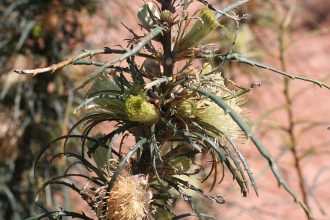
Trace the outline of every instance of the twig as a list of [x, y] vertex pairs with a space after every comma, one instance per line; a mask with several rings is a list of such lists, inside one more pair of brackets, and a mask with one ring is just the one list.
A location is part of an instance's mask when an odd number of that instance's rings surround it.
[[[307, 192], [304, 178], [302, 168], [300, 164], [300, 158], [298, 154], [297, 144], [297, 140], [294, 132], [296, 126], [294, 118], [293, 107], [293, 99], [290, 94], [290, 82], [288, 78], [284, 78], [284, 89], [283, 94], [285, 98], [285, 102], [286, 102], [285, 106], [288, 117], [289, 124], [286, 130], [290, 140], [290, 151], [294, 159], [294, 166], [296, 170], [298, 176], [299, 182], [299, 186], [304, 202], [309, 209], [309, 205], [308, 196]], [[285, 40], [285, 36], [286, 30], [288, 26], [292, 16], [292, 10], [290, 10], [287, 16], [283, 20], [280, 25], [279, 45], [280, 57], [281, 66], [282, 70], [286, 72], [285, 52], [286, 48]], [[309, 219], [311, 217], [307, 216]]]
[[221, 10], [217, 9], [211, 4], [206, 0], [197, 0], [200, 2], [206, 5], [209, 9], [213, 10], [217, 13], [216, 17], [218, 20], [224, 15], [232, 19], [236, 20], [240, 20], [240, 18], [236, 16], [237, 17], [228, 14], [228, 12], [229, 12], [248, 2], [250, 0], [240, 0], [236, 2], [229, 5], [223, 9]]
[[118, 62], [120, 62], [138, 53], [141, 49], [158, 35], [164, 31], [165, 29], [166, 31], [166, 27], [161, 26], [157, 26], [150, 30], [150, 31], [146, 36], [142, 38], [140, 42], [132, 49], [127, 51], [122, 55], [111, 60], [107, 62], [100, 68], [95, 71], [90, 78], [81, 84], [76, 90], [83, 88], [83, 87], [89, 83], [105, 70], [115, 63]]
[[51, 65], [51, 66], [43, 68], [31, 69], [17, 69], [13, 71], [19, 74], [31, 74], [34, 76], [38, 74], [50, 72], [53, 73], [62, 68], [73, 63], [78, 60], [88, 57], [90, 57], [94, 56], [98, 54], [105, 54], [110, 52], [106, 48], [102, 50], [97, 50], [85, 51], [77, 56], [69, 58], [59, 63]]
[[[71, 64], [76, 65], [87, 65], [102, 66], [106, 64], [103, 62], [94, 61], [90, 60], [77, 60], [79, 61], [75, 61]], [[130, 72], [129, 68], [125, 67], [123, 67], [111, 65], [110, 67], [109, 65], [109, 68], [114, 69], [121, 72], [121, 71], [126, 72]]]
[[[17, 69], [13, 71], [19, 74], [31, 74], [34, 76], [39, 74], [46, 73], [50, 72], [53, 73], [71, 64], [76, 65], [80, 64], [91, 65], [100, 66], [102, 67], [107, 64], [105, 63], [93, 61], [89, 61], [81, 60], [82, 59], [88, 57], [90, 58], [96, 55], [103, 54], [124, 54], [129, 52], [126, 50], [111, 49], [111, 48], [106, 47], [102, 50], [85, 50], [80, 54], [76, 56], [69, 58], [61, 62], [44, 68], [28, 69]], [[139, 56], [149, 58], [156, 59], [158, 59], [150, 55], [142, 53], [138, 53]], [[105, 68], [111, 68], [114, 66], [110, 65]]]
[[232, 54], [222, 55], [215, 55], [216, 57], [217, 58], [223, 61], [224, 60], [228, 60], [237, 61], [241, 63], [249, 65], [254, 67], [258, 67], [264, 69], [269, 70], [271, 71], [287, 77], [293, 80], [296, 79], [298, 79], [304, 81], [311, 82], [318, 85], [320, 87], [324, 87], [330, 90], [330, 86], [324, 83], [317, 80], [312, 79], [304, 76], [300, 76], [288, 73], [266, 65], [249, 59], [242, 56], [242, 55], [235, 53], [230, 53]]
[[[163, 35], [161, 39], [161, 43], [163, 47], [164, 54], [163, 55], [163, 59], [164, 75], [168, 77], [170, 77], [173, 75], [173, 71], [175, 62], [174, 55], [172, 49], [172, 35], [171, 26], [169, 26], [169, 27]], [[161, 1], [162, 8], [163, 12], [164, 10], [168, 10], [171, 11], [172, 7], [172, 0], [167, 0], [169, 1]]]

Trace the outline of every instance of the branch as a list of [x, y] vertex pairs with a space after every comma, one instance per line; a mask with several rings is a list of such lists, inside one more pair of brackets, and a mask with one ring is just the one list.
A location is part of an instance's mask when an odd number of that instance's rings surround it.
[[166, 31], [166, 27], [161, 26], [157, 26], [150, 30], [150, 31], [147, 35], [143, 37], [139, 43], [132, 49], [127, 51], [122, 55], [115, 58], [107, 62], [100, 68], [93, 73], [91, 77], [80, 85], [76, 90], [82, 88], [97, 77], [100, 74], [105, 70], [112, 65], [117, 62], [120, 62], [138, 53], [141, 49], [158, 35], [164, 31], [165, 29]]
[[[94, 61], [90, 60], [78, 60], [71, 63], [74, 65], [87, 65], [102, 66], [106, 64], [103, 62]], [[130, 71], [129, 68], [125, 67], [123, 67], [111, 65], [112, 66], [108, 67], [116, 70], [120, 72], [128, 72]]]
[[241, 63], [249, 65], [254, 67], [258, 67], [264, 69], [269, 70], [271, 71], [287, 77], [293, 80], [296, 79], [298, 79], [304, 81], [311, 82], [318, 85], [320, 88], [324, 87], [330, 90], [330, 86], [324, 83], [317, 80], [312, 79], [304, 76], [300, 76], [288, 73], [266, 65], [258, 62], [256, 61], [250, 60], [247, 58], [242, 56], [242, 55], [235, 53], [230, 53], [232, 54], [222, 55], [215, 55], [215, 58], [222, 60], [220, 61], [228, 60], [237, 61]]
[[109, 50], [106, 48], [102, 50], [97, 50], [85, 51], [77, 56], [72, 57], [65, 60], [59, 63], [51, 65], [51, 66], [43, 68], [31, 69], [17, 69], [13, 71], [17, 73], [20, 74], [31, 74], [34, 76], [38, 74], [49, 72], [53, 73], [62, 68], [73, 63], [78, 60], [81, 59], [94, 56], [98, 54], [105, 54], [109, 53]]
[[[91, 58], [96, 55], [103, 54], [124, 54], [128, 52], [129, 51], [125, 50], [112, 49], [108, 47], [106, 47], [102, 50], [83, 50], [83, 53], [82, 53], [78, 55], [64, 60], [59, 63], [43, 68], [29, 69], [17, 69], [13, 71], [19, 74], [31, 74], [34, 76], [39, 74], [46, 73], [50, 72], [53, 73], [71, 64], [76, 65], [92, 65], [99, 66], [103, 67], [106, 63], [99, 62], [93, 61], [80, 60], [87, 57]], [[153, 59], [157, 59], [156, 58], [150, 55], [142, 53], [138, 53], [139, 56]], [[119, 68], [114, 66], [110, 65], [105, 68], [113, 68], [117, 69]]]
[[216, 13], [216, 17], [218, 20], [224, 15], [232, 19], [236, 20], [240, 20], [241, 19], [237, 16], [230, 15], [228, 14], [229, 12], [234, 10], [235, 9], [248, 2], [250, 0], [240, 0], [227, 6], [223, 9], [221, 10], [217, 9], [211, 4], [206, 0], [197, 0], [200, 2], [205, 5], [210, 9], [215, 11]]
[[45, 218], [48, 217], [48, 219], [62, 219], [62, 217], [68, 217], [77, 218], [85, 220], [93, 220], [93, 219], [85, 215], [85, 213], [80, 214], [80, 213], [73, 212], [64, 210], [58, 211], [53, 211], [49, 212], [50, 211], [45, 210], [47, 213], [27, 218], [26, 220], [40, 220]]

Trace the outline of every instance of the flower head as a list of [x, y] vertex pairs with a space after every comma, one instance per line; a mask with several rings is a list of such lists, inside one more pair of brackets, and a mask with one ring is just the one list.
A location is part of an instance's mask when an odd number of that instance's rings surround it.
[[107, 219], [120, 220], [142, 220], [147, 216], [148, 212], [148, 206], [151, 201], [152, 193], [148, 191], [148, 187], [147, 178], [142, 175], [134, 175], [132, 176], [119, 176], [112, 189], [109, 196], [108, 200]]
[[[199, 102], [198, 111], [197, 109], [196, 118], [201, 121], [213, 127], [219, 131], [223, 136], [231, 139], [232, 140], [240, 139], [244, 135], [240, 128], [237, 124], [231, 117], [228, 113], [227, 113], [220, 107], [218, 105], [207, 100], [203, 100]], [[238, 103], [237, 103], [235, 99], [227, 100], [227, 104], [237, 113], [242, 115], [242, 110]], [[222, 138], [223, 141], [227, 138]]]
[[[212, 133], [220, 133], [220, 139], [223, 141], [228, 138], [232, 140], [242, 139], [244, 137], [244, 133], [231, 116], [215, 103], [207, 98], [201, 97], [197, 103], [197, 110], [195, 116], [196, 120], [211, 126], [214, 131], [214, 128], [217, 132]], [[200, 80], [193, 82], [203, 87], [213, 94], [215, 94], [225, 100], [228, 105], [239, 115], [244, 119], [245, 113], [244, 109], [242, 109], [243, 98], [234, 95], [235, 92], [226, 87], [224, 80], [221, 75], [221, 73], [215, 71], [214, 73], [208, 74], [203, 73], [199, 76]], [[219, 137], [219, 134], [216, 135]]]
[[153, 123], [157, 122], [159, 118], [159, 114], [155, 106], [149, 102], [144, 98], [140, 96], [129, 96], [125, 101], [124, 105], [125, 111], [129, 120], [138, 122], [147, 123]]
[[193, 100], [188, 99], [180, 103], [179, 104], [177, 107], [177, 112], [180, 117], [185, 118], [189, 118], [194, 117], [195, 113], [196, 115], [197, 107], [195, 101]]
[[[129, 172], [118, 175], [115, 182], [110, 192], [106, 192], [107, 184], [99, 188], [97, 194], [95, 196], [99, 202], [96, 203], [97, 215], [99, 220], [141, 220], [148, 216], [149, 210], [149, 204], [152, 198], [152, 194], [149, 189], [148, 180], [146, 176], [140, 174], [138, 175], [130, 175]], [[107, 165], [105, 165], [103, 171], [107, 179], [110, 180], [113, 174], [113, 172], [107, 168]], [[115, 166], [115, 162], [112, 161], [108, 164]]]

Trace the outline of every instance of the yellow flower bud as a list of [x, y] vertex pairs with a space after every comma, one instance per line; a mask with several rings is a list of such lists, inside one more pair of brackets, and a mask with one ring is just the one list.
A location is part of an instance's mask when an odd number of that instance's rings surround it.
[[192, 100], [186, 100], [184, 101], [178, 105], [177, 110], [178, 115], [183, 118], [193, 118], [197, 111], [197, 107], [196, 103]]
[[40, 25], [36, 25], [32, 30], [32, 34], [35, 38], [39, 38], [43, 36], [43, 32], [44, 32], [41, 26]]
[[140, 96], [130, 96], [125, 100], [124, 107], [126, 113], [129, 120], [144, 123], [154, 123], [158, 121], [159, 119], [159, 114], [156, 108], [153, 104], [150, 103], [145, 99]]

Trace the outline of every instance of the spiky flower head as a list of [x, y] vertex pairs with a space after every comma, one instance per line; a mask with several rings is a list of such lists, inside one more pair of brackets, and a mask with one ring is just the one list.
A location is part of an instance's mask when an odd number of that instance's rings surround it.
[[184, 51], [192, 48], [198, 45], [201, 41], [207, 37], [210, 32], [219, 26], [219, 24], [215, 15], [212, 11], [207, 8], [203, 8], [200, 13], [199, 18], [194, 23], [190, 29], [185, 35], [178, 43], [175, 48], [175, 52], [180, 54], [180, 53]]
[[151, 124], [157, 122], [159, 119], [159, 114], [155, 106], [149, 102], [144, 98], [141, 96], [135, 96], [131, 95], [125, 100], [124, 107], [126, 113], [129, 120], [138, 122]]
[[[129, 169], [125, 171], [118, 175], [110, 191], [107, 191], [107, 185], [102, 186], [98, 188], [95, 194], [96, 201], [97, 216], [99, 220], [140, 220], [145, 219], [146, 216], [149, 216], [149, 208], [148, 208], [152, 198], [152, 193], [149, 189], [148, 179], [147, 176], [141, 174], [135, 175], [130, 175]], [[109, 181], [113, 176], [113, 172], [112, 168], [118, 166], [118, 161], [110, 160], [108, 164], [103, 166], [102, 170], [105, 175], [105, 178]]]
[[151, 200], [152, 194], [148, 189], [148, 185], [147, 178], [142, 175], [134, 175], [132, 176], [118, 176], [116, 181], [110, 193], [108, 200], [107, 219], [116, 220], [141, 220], [145, 218], [148, 214], [148, 207]]

